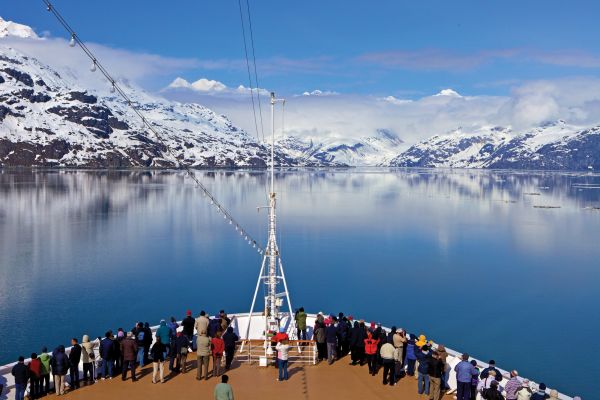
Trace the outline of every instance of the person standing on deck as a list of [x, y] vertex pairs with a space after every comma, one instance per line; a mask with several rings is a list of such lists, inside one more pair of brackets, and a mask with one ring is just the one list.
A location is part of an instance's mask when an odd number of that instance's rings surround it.
[[28, 366], [28, 373], [30, 381], [30, 398], [35, 399], [41, 397], [41, 361], [37, 357], [37, 353], [31, 353], [31, 360]]
[[151, 349], [150, 353], [152, 357], [153, 370], [152, 379], [152, 383], [155, 384], [157, 383], [157, 376], [160, 371], [160, 382], [164, 384], [164, 372], [165, 350], [165, 346], [162, 342], [161, 337], [157, 335], [156, 340], [154, 344]]
[[113, 356], [114, 352], [113, 349], [114, 343], [111, 339], [112, 332], [108, 331], [105, 335], [105, 337], [100, 343], [100, 347], [99, 352], [102, 359], [101, 361], [100, 374], [103, 380], [107, 378], [112, 380], [113, 372]]
[[428, 345], [424, 345], [419, 349], [418, 347], [416, 350], [416, 355], [419, 362], [418, 371], [418, 393], [421, 394], [429, 395], [430, 390], [429, 369], [429, 365], [431, 360], [431, 356]]
[[316, 322], [315, 320], [315, 325], [313, 329], [313, 340], [315, 340], [317, 345], [318, 360], [321, 361], [327, 358], [326, 332], [326, 328], [324, 324], [322, 315], [318, 315]]
[[469, 363], [469, 355], [465, 353], [462, 356], [462, 360], [453, 368], [456, 373], [457, 385], [457, 400], [470, 400], [471, 396], [471, 379], [473, 374], [477, 374], [478, 370], [474, 366]]
[[[381, 357], [383, 366], [383, 386], [388, 384], [391, 386], [395, 385], [395, 369], [394, 367], [395, 363], [394, 356], [395, 350], [394, 346], [390, 343], [385, 342], [381, 347], [379, 353]], [[383, 340], [387, 340], [386, 336], [382, 334]]]
[[169, 343], [170, 345], [170, 330], [167, 326], [165, 319], [161, 319], [159, 327], [156, 332], [156, 337], [161, 339], [161, 343], [162, 343], [165, 350], [163, 355], [163, 359], [166, 359]]
[[450, 388], [448, 384], [449, 375], [451, 367], [447, 362], [448, 353], [447, 352], [444, 345], [438, 343], [437, 350], [440, 360], [444, 363], [444, 370], [442, 376], [441, 384], [440, 389], [442, 393]]
[[41, 368], [40, 387], [42, 395], [46, 395], [50, 393], [50, 374], [51, 368], [50, 364], [51, 362], [51, 358], [48, 352], [46, 347], [43, 347], [40, 356], [38, 357], [41, 363]]
[[208, 332], [208, 328], [210, 321], [206, 315], [206, 311], [202, 310], [198, 318], [196, 318], [192, 327], [188, 333], [186, 330], [186, 326], [182, 323], [184, 326], [184, 332], [190, 339], [192, 338], [194, 329], [195, 329], [198, 335], [202, 332]]
[[17, 364], [13, 366], [11, 373], [14, 377], [15, 383], [15, 400], [24, 400], [25, 392], [29, 376], [28, 369], [24, 362], [24, 356], [19, 356]]
[[278, 381], [289, 380], [288, 369], [289, 351], [290, 347], [287, 338], [276, 344], [277, 357], [277, 361], [279, 373]]
[[238, 335], [234, 334], [233, 327], [229, 326], [223, 336], [224, 345], [226, 357], [225, 364], [225, 370], [229, 370], [231, 367], [235, 352], [236, 343], [239, 339]]
[[517, 392], [517, 400], [528, 400], [531, 398], [532, 394], [532, 389], [531, 391], [529, 380], [525, 379], [521, 384], [521, 386]]
[[379, 340], [377, 339], [373, 339], [371, 331], [367, 331], [367, 339], [364, 339], [366, 359], [367, 361], [369, 373], [374, 377], [376, 373], [376, 359], [377, 347]]
[[430, 384], [429, 400], [439, 400], [443, 397], [442, 386], [442, 379], [444, 371], [445, 365], [444, 361], [442, 361], [440, 355], [438, 351], [432, 351], [432, 357], [429, 362], [429, 368], [428, 372]]
[[80, 388], [79, 365], [81, 359], [82, 349], [78, 342], [77, 338], [72, 338], [71, 343], [72, 346], [69, 354], [70, 368], [69, 370], [71, 390], [78, 389]]
[[350, 365], [356, 365], [360, 362], [361, 358], [361, 347], [364, 353], [364, 340], [363, 336], [360, 331], [360, 325], [358, 321], [355, 321], [353, 326], [350, 331], [350, 339], [351, 361]]
[[216, 335], [216, 333], [220, 331], [221, 327], [220, 317], [219, 315], [215, 315], [213, 319], [209, 321], [208, 332], [207, 330], [208, 336], [213, 339]]
[[169, 328], [169, 371], [174, 371], [175, 362], [177, 355], [176, 347], [177, 331], [178, 325], [176, 321], [175, 317], [172, 316], [166, 326]]
[[83, 381], [86, 382], [91, 381], [93, 384], [94, 380], [92, 364], [92, 359], [94, 352], [94, 343], [90, 342], [88, 335], [83, 335], [82, 339], [81, 350], [81, 360], [83, 364]]
[[534, 392], [530, 398], [530, 400], [544, 400], [549, 398], [549, 396], [545, 393], [547, 387], [544, 383], [540, 383], [538, 387], [538, 389], [535, 393]]
[[471, 399], [474, 400], [477, 398], [478, 389], [479, 385], [479, 369], [477, 368], [477, 364], [476, 360], [471, 360], [471, 364], [475, 369], [476, 373], [473, 373], [471, 377]]
[[144, 359], [145, 332], [142, 322], [138, 322], [136, 326], [134, 334], [135, 334], [135, 338], [138, 350], [137, 359], [140, 369], [144, 366], [145, 357]]
[[212, 353], [211, 344], [210, 338], [207, 335], [207, 331], [200, 331], [197, 337], [197, 375], [196, 379], [201, 381], [203, 374], [205, 380], [208, 380], [208, 374], [210, 358]]
[[415, 350], [415, 336], [412, 334], [410, 334], [410, 338], [407, 341], [407, 345], [405, 359], [405, 363], [407, 367], [407, 375], [414, 376], [415, 370], [416, 359]]
[[298, 311], [295, 316], [296, 325], [298, 333], [298, 336], [297, 336], [299, 340], [306, 340], [307, 338], [306, 333], [307, 327], [306, 322], [307, 318], [307, 314], [305, 312], [303, 307], [300, 307]]
[[225, 332], [229, 326], [231, 322], [231, 319], [229, 318], [224, 310], [220, 310], [219, 315], [221, 327], [221, 332]]
[[506, 396], [506, 400], [516, 400], [517, 398], [517, 392], [520, 388], [521, 387], [521, 383], [518, 378], [518, 373], [516, 370], [512, 370], [510, 374], [511, 378], [509, 380], [506, 384], [504, 390], [505, 388]]
[[190, 343], [190, 338], [188, 338], [184, 332], [178, 332], [176, 341], [177, 363], [175, 369], [176, 373], [177, 372], [181, 371], [182, 373], [186, 373], [186, 367], [188, 351]]
[[214, 338], [211, 339], [211, 345], [213, 361], [213, 377], [220, 376], [220, 370], [222, 358], [225, 347], [224, 341], [221, 337], [221, 332], [217, 331]]
[[145, 322], [143, 327], [144, 333], [144, 362], [145, 364], [149, 363], [149, 353], [152, 342], [152, 332], [150, 326], [148, 322]]
[[397, 328], [394, 333], [392, 337], [392, 343], [395, 348], [395, 376], [397, 381], [403, 376], [404, 360], [404, 346], [406, 339], [403, 329]]
[[326, 329], [327, 356], [329, 365], [333, 364], [336, 358], [337, 342], [338, 338], [337, 337], [338, 332], [337, 331], [336, 320], [334, 316], [331, 322]]
[[53, 355], [51, 361], [51, 367], [54, 378], [54, 383], [56, 395], [63, 395], [65, 392], [65, 377], [69, 369], [69, 360], [65, 353], [65, 349], [63, 345], [59, 345], [53, 352]]
[[126, 337], [121, 343], [121, 350], [123, 357], [123, 363], [121, 375], [122, 380], [125, 381], [127, 376], [127, 370], [131, 369], [132, 382], [135, 382], [137, 380], [136, 375], [136, 357], [138, 353], [138, 346], [134, 337], [134, 331], [132, 331], [127, 333]]
[[499, 383], [495, 380], [493, 380], [490, 385], [490, 387], [486, 390], [485, 395], [485, 399], [488, 400], [505, 400], [501, 393], [501, 389], [499, 387]]
[[234, 400], [233, 390], [230, 384], [228, 384], [229, 378], [226, 374], [221, 377], [221, 383], [217, 384], [214, 391], [214, 400]]
[[187, 337], [191, 340], [193, 336], [194, 332], [194, 326], [196, 323], [197, 319], [195, 320], [192, 316], [192, 312], [188, 309], [186, 312], [186, 317], [182, 320], [181, 325], [183, 327], [183, 331]]
[[480, 379], [486, 379], [488, 376], [490, 371], [494, 371], [495, 373], [496, 380], [497, 382], [501, 382], [503, 378], [501, 372], [496, 368], [496, 364], [494, 360], [490, 360], [488, 364], [490, 365], [482, 371], [480, 375]]
[[125, 334], [122, 328], [118, 328], [116, 339], [114, 336], [110, 336], [114, 343], [113, 350], [114, 348], [114, 359], [115, 363], [114, 370], [115, 375], [119, 375], [122, 371], [123, 365], [123, 361], [121, 349], [121, 341], [125, 339]]

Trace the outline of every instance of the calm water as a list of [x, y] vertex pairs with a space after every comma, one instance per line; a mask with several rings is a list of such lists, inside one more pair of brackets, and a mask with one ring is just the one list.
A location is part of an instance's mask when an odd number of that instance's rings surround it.
[[[541, 380], [568, 393], [594, 397], [591, 377], [599, 376], [600, 324], [597, 308], [600, 303], [600, 209], [600, 176], [570, 174], [410, 170], [289, 171], [278, 175], [280, 244], [293, 304], [311, 311], [340, 312], [425, 334], [453, 348], [486, 360], [493, 357], [503, 369], [518, 368], [522, 375]], [[51, 348], [73, 336], [102, 334], [107, 328], [130, 327], [136, 319], [158, 324], [159, 319], [173, 315], [182, 318], [186, 309], [239, 312], [248, 311], [261, 260], [212, 209], [182, 172], [97, 172], [63, 171], [59, 172], [0, 172], [0, 364], [37, 350], [44, 344]], [[255, 209], [266, 204], [266, 175], [261, 172], [198, 172], [197, 175], [249, 230], [264, 241], [266, 216]], [[534, 208], [540, 206], [561, 206], [553, 209]]]

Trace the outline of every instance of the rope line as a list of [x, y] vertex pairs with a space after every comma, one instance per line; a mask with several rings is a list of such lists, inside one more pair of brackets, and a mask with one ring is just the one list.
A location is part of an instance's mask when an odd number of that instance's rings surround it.
[[204, 197], [207, 197], [216, 208], [217, 212], [223, 215], [224, 219], [228, 220], [230, 224], [239, 232], [241, 237], [250, 245], [257, 249], [259, 254], [263, 254], [264, 250], [260, 245], [236, 220], [232, 215], [198, 179], [187, 164], [181, 162], [160, 134], [148, 120], [137, 105], [131, 99], [112, 76], [95, 55], [83, 42], [56, 8], [49, 0], [42, 0], [48, 11], [52, 13], [63, 27], [67, 30], [71, 37], [71, 41], [78, 45], [93, 63], [93, 67], [97, 68], [111, 84], [113, 89], [121, 96], [126, 103], [139, 117], [143, 123], [154, 135], [159, 142], [166, 150], [180, 168], [183, 168], [189, 176], [201, 190]]
[[262, 110], [260, 94], [260, 87], [259, 83], [256, 63], [255, 48], [253, 35], [253, 31], [251, 15], [250, 8], [248, 0], [246, 0], [247, 11], [250, 31], [251, 44], [253, 61], [256, 87], [257, 92], [258, 104], [260, 119], [261, 131], [264, 143], [265, 138], [264, 133], [264, 128]]
[[[243, 15], [241, 0], [238, 0], [239, 9], [242, 32], [244, 47], [244, 51], [246, 63], [251, 98], [253, 113], [255, 127], [257, 139], [260, 141], [260, 139], [257, 121], [256, 111], [254, 98], [253, 85], [251, 74], [250, 66], [247, 47], [246, 31], [245, 26]], [[263, 133], [263, 143], [264, 141], [264, 131]]]

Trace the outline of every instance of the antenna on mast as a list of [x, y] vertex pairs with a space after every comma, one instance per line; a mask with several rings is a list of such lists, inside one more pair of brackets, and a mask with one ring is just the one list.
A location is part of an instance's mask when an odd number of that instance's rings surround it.
[[[245, 339], [249, 339], [250, 328], [252, 320], [252, 315], [261, 281], [265, 288], [265, 308], [264, 312], [265, 324], [264, 336], [265, 340], [265, 352], [271, 355], [272, 349], [268, 342], [269, 337], [280, 329], [285, 315], [280, 311], [285, 299], [289, 309], [287, 328], [289, 337], [296, 336], [295, 321], [292, 314], [292, 308], [280, 254], [276, 238], [276, 198], [274, 174], [275, 120], [275, 106], [278, 101], [285, 105], [285, 99], [277, 99], [273, 91], [270, 96], [272, 135], [270, 169], [270, 184], [269, 203], [268, 207], [269, 211], [269, 220], [268, 241], [265, 249], [260, 272], [250, 310], [249, 319]], [[278, 292], [280, 284], [283, 284], [283, 291]]]

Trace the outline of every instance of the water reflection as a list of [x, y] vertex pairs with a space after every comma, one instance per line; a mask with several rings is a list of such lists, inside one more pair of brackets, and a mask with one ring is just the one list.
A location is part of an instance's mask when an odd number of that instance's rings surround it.
[[[312, 311], [345, 312], [431, 334], [434, 338], [483, 358], [493, 356], [507, 368], [518, 368], [526, 375], [547, 380], [569, 393], [585, 393], [585, 376], [555, 366], [573, 364], [591, 373], [600, 373], [599, 367], [582, 352], [557, 353], [556, 344], [571, 341], [571, 331], [584, 338], [600, 335], [600, 322], [589, 321], [600, 299], [597, 269], [599, 260], [600, 208], [600, 175], [508, 172], [503, 171], [350, 169], [346, 170], [290, 170], [278, 172], [280, 242], [293, 301]], [[244, 311], [248, 308], [261, 259], [209, 205], [184, 172], [175, 171], [4, 171], [0, 172], [0, 266], [4, 279], [0, 280], [0, 329], [3, 333], [0, 361], [4, 362], [83, 333], [99, 334], [108, 327], [125, 326], [138, 319], [153, 321], [172, 314], [181, 317], [185, 309]], [[266, 216], [255, 209], [267, 204], [267, 175], [262, 171], [196, 171], [199, 178], [248, 230], [264, 241], [266, 234]], [[549, 321], [569, 329], [539, 328]], [[535, 357], [523, 358], [522, 345]], [[594, 342], [587, 351], [600, 350]], [[552, 210], [533, 206], [560, 206]]]

